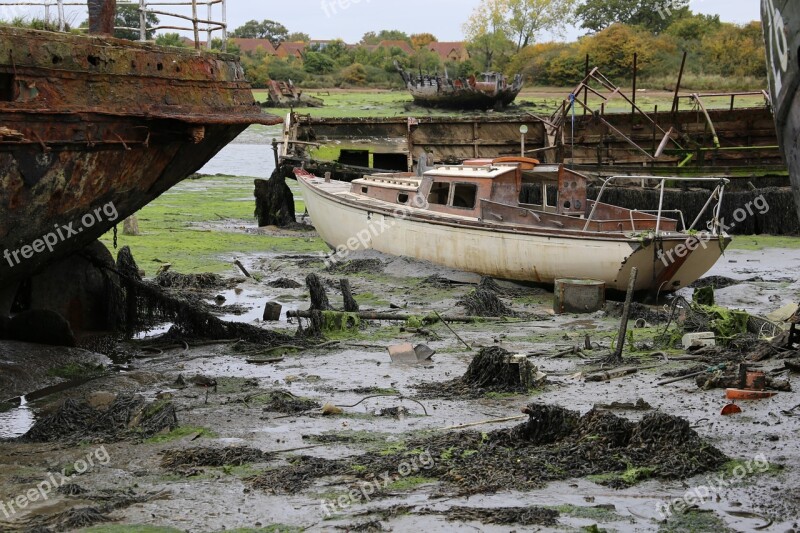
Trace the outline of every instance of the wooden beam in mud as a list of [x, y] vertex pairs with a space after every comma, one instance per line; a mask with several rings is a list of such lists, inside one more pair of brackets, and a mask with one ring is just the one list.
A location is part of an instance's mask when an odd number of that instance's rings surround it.
[[[360, 312], [356, 315], [363, 320], [388, 321], [400, 321], [404, 322], [413, 319], [419, 319], [420, 315], [393, 313], [367, 312]], [[460, 323], [491, 322], [508, 322], [509, 320], [504, 318], [490, 317], [460, 316], [440, 316], [441, 320], [445, 322]], [[289, 311], [286, 317], [293, 318], [302, 318], [309, 319], [313, 316], [311, 311]]]

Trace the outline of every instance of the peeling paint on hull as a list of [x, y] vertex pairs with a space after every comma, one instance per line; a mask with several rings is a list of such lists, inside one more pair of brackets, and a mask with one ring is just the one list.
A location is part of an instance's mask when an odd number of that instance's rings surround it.
[[[280, 118], [264, 114], [255, 102], [238, 60], [231, 56], [155, 46], [114, 39], [0, 27], [0, 90], [0, 144], [0, 254], [29, 246], [57, 228], [71, 223], [82, 231], [17, 263], [0, 256], [0, 287], [13, 284], [44, 265], [85, 246], [200, 168], [252, 123], [279, 124]], [[91, 227], [80, 223], [83, 217], [112, 202], [118, 217], [98, 216]]]

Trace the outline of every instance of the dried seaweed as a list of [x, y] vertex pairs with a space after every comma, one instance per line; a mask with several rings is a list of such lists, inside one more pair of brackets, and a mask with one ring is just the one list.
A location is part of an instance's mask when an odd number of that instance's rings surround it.
[[168, 271], [159, 273], [154, 281], [160, 287], [173, 289], [184, 290], [188, 289], [195, 290], [215, 290], [225, 288], [226, 284], [222, 277], [216, 274], [207, 273], [191, 274], [183, 274], [172, 271]]
[[344, 262], [332, 263], [327, 269], [328, 271], [343, 274], [355, 274], [364, 272], [371, 273], [382, 273], [384, 269], [384, 263], [378, 259], [355, 259]]
[[518, 315], [505, 305], [500, 299], [495, 292], [480, 287], [463, 297], [456, 305], [465, 307], [466, 311], [469, 316], [489, 317], [514, 317]]
[[174, 405], [167, 401], [160, 401], [148, 404], [141, 395], [121, 395], [105, 410], [94, 410], [87, 402], [70, 399], [66, 400], [56, 412], [49, 416], [39, 419], [29, 431], [19, 439], [31, 442], [52, 442], [62, 440], [68, 441], [82, 439], [88, 436], [110, 440], [119, 440], [132, 437], [149, 437], [164, 431], [175, 429], [178, 424]]
[[272, 455], [257, 449], [248, 447], [236, 447], [220, 448], [198, 447], [199, 448], [168, 450], [164, 453], [161, 460], [161, 467], [168, 469], [175, 469], [189, 467], [207, 467], [240, 466], [251, 463], [265, 462], [271, 459]]
[[490, 392], [499, 393], [524, 393], [536, 385], [535, 380], [537, 370], [528, 359], [513, 361], [511, 353], [500, 347], [489, 347], [483, 349], [476, 355], [463, 376], [444, 383], [438, 382], [420, 384], [415, 387], [422, 398], [475, 398], [480, 397]]
[[300, 288], [303, 286], [302, 284], [290, 279], [286, 278], [280, 278], [270, 282], [269, 281], [268, 286], [275, 288], [291, 289]]
[[533, 506], [527, 507], [474, 508], [470, 507], [454, 506], [443, 512], [425, 510], [418, 514], [435, 515], [444, 515], [448, 521], [476, 521], [486, 524], [511, 525], [515, 524], [528, 525], [555, 526], [558, 522], [559, 513], [557, 510]]
[[[525, 408], [531, 417], [523, 425], [486, 434], [472, 431], [444, 433], [406, 441], [403, 448], [410, 450], [426, 450], [434, 460], [432, 465], [418, 474], [445, 482], [459, 494], [475, 494], [506, 490], [529, 490], [542, 487], [548, 482], [592, 475], [603, 475], [597, 482], [616, 488], [629, 486], [647, 477], [667, 479], [684, 479], [719, 468], [728, 460], [724, 454], [703, 440], [684, 419], [656, 412], [646, 414], [640, 422], [632, 422], [609, 413], [593, 410], [583, 416], [556, 406], [533, 404]], [[296, 493], [308, 487], [321, 477], [345, 475], [366, 481], [377, 479], [384, 473], [396, 472], [398, 463], [408, 459], [410, 452], [387, 453], [383, 451], [344, 459], [332, 460], [306, 456], [298, 458], [290, 465], [271, 469], [248, 480], [254, 487], [275, 493]]]

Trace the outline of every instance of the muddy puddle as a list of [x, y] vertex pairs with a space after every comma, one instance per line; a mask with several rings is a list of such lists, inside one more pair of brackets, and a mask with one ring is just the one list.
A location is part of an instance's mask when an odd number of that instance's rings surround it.
[[[577, 531], [595, 526], [607, 531], [788, 531], [797, 526], [800, 503], [800, 449], [797, 445], [799, 393], [787, 392], [763, 401], [741, 403], [743, 413], [732, 418], [718, 415], [726, 403], [721, 390], [699, 390], [692, 380], [658, 388], [663, 372], [691, 367], [695, 362], [663, 362], [647, 355], [656, 349], [638, 350], [633, 360], [647, 369], [621, 379], [596, 383], [585, 382], [586, 361], [575, 355], [552, 357], [590, 336], [599, 355], [609, 350], [619, 321], [604, 314], [552, 316], [552, 295], [537, 287], [510, 284], [500, 299], [517, 312], [538, 317], [512, 323], [453, 324], [455, 332], [440, 324], [412, 328], [400, 323], [365, 322], [354, 332], [330, 331], [325, 340], [291, 346], [242, 348], [234, 342], [164, 346], [156, 353], [132, 344], [133, 359], [125, 371], [0, 413], [0, 431], [5, 439], [16, 437], [40, 413], [52, 413], [60, 398], [82, 398], [99, 390], [142, 394], [149, 402], [165, 397], [176, 406], [178, 429], [147, 439], [133, 438], [51, 446], [5, 440], [0, 469], [1, 501], [8, 501], [36, 486], [52, 468], [74, 470], [75, 460], [102, 445], [110, 458], [70, 480], [85, 492], [75, 496], [60, 492], [0, 520], [0, 529], [22, 531], [37, 517], [51, 517], [67, 509], [98, 508], [100, 519], [116, 524], [155, 525], [200, 532], [237, 528], [286, 530], [443, 531]], [[595, 405], [631, 404], [641, 398], [651, 409], [609, 408], [613, 414], [635, 423], [656, 412], [683, 418], [703, 441], [729, 458], [722, 467], [686, 479], [648, 478], [645, 471], [633, 486], [611, 488], [608, 476], [571, 477], [567, 471], [552, 481], [523, 490], [510, 486], [466, 496], [463, 485], [420, 469], [405, 476], [405, 464], [429, 450], [407, 448], [436, 436], [462, 432], [465, 440], [522, 424], [520, 409], [531, 403], [562, 406], [585, 416]], [[337, 280], [348, 277], [361, 309], [426, 315], [431, 311], [450, 314], [464, 313], [456, 304], [480, 279], [429, 264], [372, 253], [356, 254], [338, 271], [325, 270], [315, 255], [268, 254], [243, 257], [244, 265], [259, 278], [203, 293], [207, 305], [218, 306], [225, 319], [259, 325], [266, 301], [279, 301], [285, 307], [280, 321], [268, 327], [293, 335], [298, 321], [286, 319], [286, 311], [309, 307], [305, 276], [313, 272], [321, 276], [333, 306], [342, 306]], [[762, 314], [775, 310], [799, 297], [794, 271], [799, 251], [730, 252], [709, 275], [748, 281], [717, 290], [717, 302]], [[548, 383], [528, 393], [488, 394], [473, 399], [419, 396], [419, 384], [445, 383], [461, 376], [482, 347], [499, 347], [528, 357]], [[168, 450], [224, 449], [233, 446], [265, 451], [265, 459], [237, 464], [165, 468], [161, 461]], [[271, 471], [293, 476], [295, 465], [308, 461], [348, 461], [349, 473], [313, 475], [296, 493], [268, 490], [252, 481]], [[403, 342], [426, 345], [437, 352], [430, 361], [416, 364], [393, 364], [386, 347]], [[355, 492], [373, 463], [360, 464], [361, 457], [373, 457], [392, 479], [374, 497], [362, 498]], [[710, 494], [687, 512], [664, 508], [664, 504], [693, 490]], [[658, 328], [634, 329], [635, 342], [650, 343]], [[433, 449], [432, 461], [453, 461], [449, 449]], [[337, 406], [343, 413], [325, 417], [320, 406]], [[192, 382], [197, 375], [215, 381], [215, 388]], [[306, 410], [274, 410], [287, 403], [310, 407]], [[765, 370], [781, 367], [780, 361], [766, 361]], [[745, 469], [741, 480], [732, 475], [738, 465]], [[555, 462], [544, 463], [541, 470], [557, 468]], [[468, 429], [446, 429], [477, 423]], [[57, 519], [46, 527], [59, 529]], [[235, 305], [236, 314], [223, 311]]]

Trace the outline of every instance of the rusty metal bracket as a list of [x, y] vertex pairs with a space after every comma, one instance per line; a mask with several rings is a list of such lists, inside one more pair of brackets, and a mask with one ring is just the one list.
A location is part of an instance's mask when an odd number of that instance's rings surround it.
[[126, 151], [130, 151], [131, 149], [128, 145], [122, 138], [123, 137], [119, 136], [116, 132], [113, 132], [113, 135], [121, 142], [123, 146]]
[[33, 136], [36, 138], [42, 148], [42, 149], [44, 153], [48, 153], [52, 151], [52, 149], [46, 145], [46, 144], [41, 138], [36, 131], [32, 131]]

